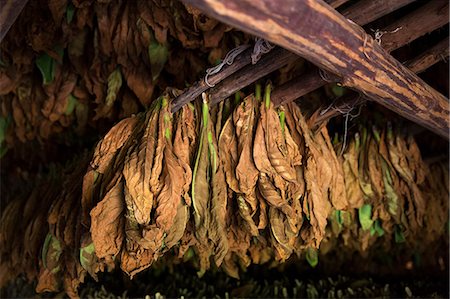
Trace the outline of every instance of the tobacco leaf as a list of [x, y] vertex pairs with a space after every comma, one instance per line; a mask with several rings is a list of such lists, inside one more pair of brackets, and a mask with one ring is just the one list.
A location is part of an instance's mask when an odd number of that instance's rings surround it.
[[271, 102], [268, 108], [266, 104], [260, 108], [261, 121], [263, 125], [267, 154], [268, 157], [272, 166], [275, 170], [277, 174], [287, 181], [295, 182], [296, 174], [295, 170], [287, 154], [287, 148], [285, 140], [279, 120], [277, 112], [274, 109]]
[[239, 183], [236, 177], [236, 167], [239, 159], [238, 154], [238, 142], [233, 121], [233, 120], [230, 116], [225, 122], [223, 126], [220, 134], [218, 143], [219, 143], [220, 158], [223, 164], [224, 169], [226, 176], [226, 180], [229, 187], [235, 192], [239, 192]]
[[[416, 183], [416, 177], [414, 173], [414, 165], [410, 164], [406, 155], [408, 151], [407, 145], [405, 139], [398, 134], [394, 137], [392, 130], [388, 128], [387, 140], [388, 142], [389, 157], [392, 164], [399, 175], [406, 183], [409, 187], [411, 194], [406, 197], [410, 198], [409, 213], [411, 217], [416, 221], [419, 226], [422, 226], [423, 222], [423, 218], [426, 208], [426, 203], [421, 192]], [[413, 151], [418, 149], [416, 146]]]
[[181, 195], [185, 183], [183, 179], [183, 168], [176, 157], [173, 153], [171, 144], [167, 144], [164, 150], [164, 163], [162, 176], [164, 181], [164, 185], [156, 200], [157, 204], [156, 213], [156, 219], [155, 219], [157, 226], [167, 234], [172, 228], [173, 222], [177, 212], [177, 208], [181, 202]]
[[111, 164], [113, 160], [117, 153], [127, 141], [133, 133], [136, 128], [137, 130], [137, 125], [141, 122], [140, 117], [135, 116], [133, 117], [127, 118], [121, 121], [113, 127], [111, 129], [103, 138], [96, 147], [91, 164], [92, 168], [98, 172], [103, 174]]
[[176, 245], [181, 239], [185, 233], [186, 227], [189, 220], [189, 207], [185, 203], [180, 201], [177, 208], [176, 215], [173, 221], [173, 224], [170, 230], [167, 234], [165, 238], [164, 237], [165, 250], [169, 249]]
[[119, 180], [115, 186], [107, 192], [103, 199], [90, 211], [91, 219], [91, 225], [90, 230], [95, 251], [98, 258], [113, 258], [117, 256], [121, 250], [124, 239], [124, 208], [123, 185], [123, 181]]
[[289, 227], [286, 222], [287, 222], [286, 216], [277, 209], [273, 207], [269, 207], [269, 218], [272, 237], [276, 240], [272, 243], [276, 250], [276, 259], [281, 261], [285, 261], [291, 254], [293, 250], [293, 243], [295, 235], [289, 232]]
[[194, 210], [195, 236], [198, 240], [197, 248], [200, 259], [200, 276], [204, 273], [205, 270], [209, 268], [209, 256], [211, 255], [212, 247], [207, 236], [211, 217], [209, 212], [211, 207], [210, 203], [211, 195], [210, 183], [211, 177], [210, 170], [211, 164], [210, 153], [208, 145], [208, 132], [211, 125], [210, 117], [208, 109], [208, 103], [203, 102], [202, 107], [201, 130], [199, 138], [199, 143], [194, 167], [192, 184], [191, 189], [192, 202]]
[[128, 86], [133, 92], [139, 100], [139, 101], [144, 107], [148, 107], [151, 103], [154, 87], [155, 87], [152, 81], [150, 71], [146, 65], [142, 63], [136, 66], [134, 65], [130, 67], [123, 67], [122, 69], [126, 82]]
[[[218, 267], [220, 266], [229, 249], [228, 239], [226, 233], [227, 229], [226, 225], [227, 207], [227, 187], [225, 179], [225, 175], [221, 164], [214, 168], [212, 168], [212, 177], [211, 182], [212, 186], [211, 211], [211, 221], [209, 225], [209, 229], [208, 236], [215, 246], [214, 251], [215, 256], [214, 257], [215, 262]], [[214, 139], [213, 146], [217, 149], [217, 144]], [[210, 152], [211, 157], [218, 152]]]
[[345, 210], [349, 206], [345, 187], [344, 174], [342, 165], [338, 159], [331, 143], [331, 141], [327, 129], [325, 125], [320, 132], [322, 137], [325, 144], [322, 143], [321, 149], [324, 157], [328, 162], [331, 168], [332, 176], [332, 180], [331, 184], [329, 188], [329, 194], [330, 200], [334, 208], [340, 210]]
[[178, 159], [183, 169], [183, 177], [184, 184], [182, 194], [183, 199], [189, 207], [191, 204], [191, 199], [189, 193], [190, 187], [192, 180], [192, 174], [191, 163], [193, 159], [194, 150], [193, 149], [196, 143], [197, 138], [194, 124], [195, 122], [195, 118], [194, 107], [188, 105], [183, 107], [177, 118], [176, 129], [173, 144], [173, 152]]
[[155, 136], [158, 129], [159, 109], [157, 104], [148, 113], [145, 126], [145, 130], [138, 143], [129, 148], [124, 163], [123, 173], [126, 186], [130, 196], [130, 203], [134, 212], [134, 217], [139, 224], [147, 224], [151, 221], [150, 216], [153, 205], [153, 201], [155, 194], [151, 188], [151, 173], [152, 165], [158, 156], [162, 160], [162, 153], [157, 153]]
[[42, 264], [37, 285], [36, 288], [36, 292], [53, 292], [58, 291], [61, 283], [60, 276], [59, 271], [60, 273], [62, 267], [60, 259], [62, 252], [60, 241], [50, 234], [48, 234], [42, 248]]
[[351, 140], [347, 148], [347, 150], [343, 155], [343, 167], [345, 182], [346, 193], [348, 198], [349, 208], [360, 208], [363, 204], [363, 193], [360, 187], [358, 167], [358, 163], [359, 145], [360, 147], [359, 139], [359, 135], [360, 134], [356, 133], [355, 137]]
[[250, 95], [243, 100], [235, 109], [233, 113], [233, 118], [236, 135], [238, 142], [238, 162], [235, 169], [236, 177], [239, 187], [239, 193], [245, 194], [244, 198], [251, 207], [251, 211], [255, 211], [257, 206], [256, 196], [253, 196], [259, 172], [254, 163], [252, 154], [253, 130], [255, 123], [255, 105], [256, 105], [254, 97]]
[[359, 174], [359, 179], [360, 187], [364, 195], [366, 201], [373, 202], [375, 195], [371, 184], [369, 175], [368, 170], [368, 161], [369, 145], [371, 136], [366, 128], [362, 127], [360, 136], [361, 136], [360, 143], [360, 148], [358, 160]]

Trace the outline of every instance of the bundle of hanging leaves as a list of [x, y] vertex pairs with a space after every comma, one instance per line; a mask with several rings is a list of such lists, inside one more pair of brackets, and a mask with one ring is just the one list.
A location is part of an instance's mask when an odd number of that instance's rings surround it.
[[[2, 270], [1, 285], [23, 271], [30, 279], [38, 278], [37, 291], [58, 291], [62, 286], [71, 297], [77, 297], [77, 289], [87, 273], [97, 280], [97, 273], [118, 268], [132, 277], [161, 259], [174, 262], [189, 261], [198, 267], [200, 276], [211, 267], [221, 268], [232, 277], [239, 278], [239, 272], [252, 264], [281, 264], [293, 255], [303, 257], [314, 267], [318, 262], [318, 248], [324, 253], [341, 246], [364, 253], [375, 247], [391, 248], [397, 243], [405, 243], [417, 250], [427, 251], [426, 245], [448, 234], [448, 160], [424, 162], [414, 138], [401, 132], [400, 128], [363, 123], [349, 140], [339, 135], [331, 141], [326, 125], [316, 130], [313, 118], [307, 120], [297, 104], [291, 103], [276, 109], [270, 99], [270, 85], [266, 86], [263, 97], [258, 84], [255, 93], [242, 99], [227, 100], [211, 108], [206, 94], [202, 102], [189, 103], [176, 113], [171, 113], [171, 101], [180, 92], [169, 89], [145, 112], [122, 120], [111, 129], [97, 145], [91, 158], [85, 157], [59, 170], [63, 175], [37, 180], [32, 192], [11, 201], [2, 214], [0, 239], [6, 246], [1, 248]], [[15, 220], [22, 212], [25, 219], [18, 227]]]
[[153, 93], [159, 94], [168, 86], [184, 88], [186, 83], [192, 83], [209, 64], [214, 64], [232, 48], [247, 41], [248, 36], [202, 14], [197, 10], [185, 5], [180, 1], [162, 1], [56, 0], [44, 3], [38, 0], [30, 0], [2, 42], [0, 48], [0, 95], [2, 99], [0, 107], [0, 131], [5, 137], [0, 140], [2, 152], [18, 143], [37, 139], [44, 141], [63, 132], [83, 136], [92, 128], [101, 132], [105, 122], [125, 118], [148, 108], [154, 99]]

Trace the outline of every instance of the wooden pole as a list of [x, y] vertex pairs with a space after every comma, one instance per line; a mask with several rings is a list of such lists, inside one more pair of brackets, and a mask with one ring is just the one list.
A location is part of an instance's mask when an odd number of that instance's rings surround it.
[[[449, 57], [449, 39], [448, 37], [443, 40], [431, 48], [427, 50], [413, 59], [405, 63], [408, 68], [417, 74], [421, 73], [438, 62]], [[335, 108], [330, 109], [326, 112], [317, 116], [311, 126], [316, 127], [320, 127], [328, 122], [332, 118], [341, 115], [341, 111], [344, 111], [350, 107], [355, 107], [367, 101], [368, 100], [357, 95], [352, 94], [343, 96], [341, 99], [337, 99]]]
[[[433, 1], [405, 16], [398, 20], [393, 24], [389, 25], [380, 32], [386, 32], [380, 39], [380, 44], [386, 51], [391, 52], [424, 35], [436, 29], [436, 25], [432, 26], [427, 25], [416, 27], [417, 19], [424, 23], [443, 24], [448, 21], [448, 17], [439, 13], [438, 8], [442, 7], [442, 3]], [[293, 101], [306, 94], [327, 84], [328, 82], [322, 79], [319, 75], [319, 69], [313, 69], [307, 73], [295, 78], [276, 88], [272, 94], [273, 101], [277, 105]], [[392, 34], [391, 32], [397, 28], [403, 28]], [[383, 42], [388, 38], [388, 42]]]
[[22, 10], [25, 6], [28, 0], [0, 0], [0, 42], [1, 42], [12, 25], [15, 21]]
[[416, 0], [362, 0], [352, 5], [348, 10], [342, 11], [342, 15], [347, 18], [360, 25], [367, 24], [383, 16], [415, 1]]
[[[246, 0], [185, 0], [185, 2], [199, 9], [208, 15], [232, 26], [275, 43], [309, 60], [321, 68], [340, 77], [343, 85], [360, 91], [373, 100], [409, 119], [447, 138], [449, 134], [449, 104], [447, 99], [431, 87], [387, 53], [359, 26], [349, 21], [321, 0], [286, 0], [282, 2], [275, 0], [262, 0], [258, 1]], [[443, 6], [448, 5], [445, 0]]]

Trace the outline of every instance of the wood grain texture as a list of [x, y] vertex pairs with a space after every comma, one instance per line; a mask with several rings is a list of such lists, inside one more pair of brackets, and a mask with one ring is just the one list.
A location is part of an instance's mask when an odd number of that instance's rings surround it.
[[285, 0], [281, 3], [275, 0], [262, 0], [258, 1], [246, 0], [185, 0], [186, 3], [198, 8], [208, 15], [237, 28], [275, 43], [309, 60], [321, 68], [340, 77], [343, 85], [358, 90], [373, 100], [409, 119], [447, 138], [449, 133], [449, 104], [446, 98], [427, 84], [390, 55], [359, 26], [350, 22], [321, 0]]
[[1, 42], [12, 25], [15, 21], [22, 10], [25, 6], [28, 0], [0, 0], [0, 42]]
[[[409, 61], [404, 63], [404, 65], [417, 74], [421, 73], [440, 61], [449, 58], [449, 37], [443, 40], [431, 48]], [[311, 125], [314, 127], [320, 127], [328, 122], [331, 118], [342, 115], [341, 111], [346, 111], [350, 107], [355, 107], [367, 101], [369, 99], [353, 94], [348, 94], [336, 100], [336, 104], [334, 109], [330, 109], [326, 112], [317, 116]]]
[[405, 63], [405, 64], [409, 69], [417, 74], [422, 72], [438, 62], [443, 59], [449, 57], [449, 37], [447, 37], [417, 57], [412, 60]]
[[360, 25], [367, 24], [398, 9], [417, 0], [361, 0], [342, 12], [342, 15], [356, 23]]
[[[433, 3], [426, 5], [426, 9], [419, 8], [411, 13], [401, 18], [395, 22], [395, 25], [389, 25], [381, 30], [383, 32], [387, 32], [388, 35], [392, 28], [401, 28], [401, 35], [390, 35], [390, 43], [383, 43], [383, 35], [381, 38], [380, 43], [383, 48], [389, 52], [393, 51], [404, 46], [409, 42], [413, 41], [422, 36], [429, 33], [430, 27], [426, 26], [417, 27], [413, 24], [416, 24], [418, 19], [427, 22], [428, 18], [433, 18], [435, 24], [437, 18], [441, 19], [440, 23], [444, 22], [443, 15], [435, 14], [430, 15], [429, 11], [437, 11], [431, 9], [430, 5], [435, 6], [442, 6], [442, 3]], [[327, 84], [327, 82], [320, 77], [318, 69], [313, 69], [308, 73], [299, 77], [297, 77], [278, 87], [273, 91], [272, 96], [275, 105], [279, 105], [285, 103], [293, 101], [310, 92]], [[353, 14], [353, 6], [347, 10]], [[364, 25], [367, 20], [363, 20], [360, 25]], [[396, 42], [393, 38], [398, 38], [400, 42]], [[338, 79], [334, 78], [337, 83]], [[386, 15], [389, 11], [385, 11]]]
[[[413, 12], [386, 27], [383, 31], [387, 32], [382, 36], [381, 41], [382, 46], [389, 51], [399, 48], [401, 45], [405, 45], [418, 38], [417, 33], [413, 32], [421, 32], [423, 35], [433, 31], [449, 23], [449, 2], [440, 0], [432, 0], [422, 6]], [[409, 34], [404, 34], [405, 30]]]

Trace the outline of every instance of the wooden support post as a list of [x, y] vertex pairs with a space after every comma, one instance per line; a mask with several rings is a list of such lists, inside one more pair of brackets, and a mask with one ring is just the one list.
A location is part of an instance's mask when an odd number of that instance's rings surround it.
[[[185, 0], [185, 2], [199, 9], [210, 16], [237, 28], [266, 39], [283, 47], [309, 60], [321, 68], [342, 78], [343, 85], [360, 91], [375, 101], [411, 120], [447, 138], [449, 134], [449, 104], [447, 99], [431, 87], [387, 53], [360, 27], [350, 22], [321, 0], [285, 0], [281, 3], [275, 0], [262, 0], [258, 1], [246, 0]], [[445, 0], [443, 7], [448, 6]]]

